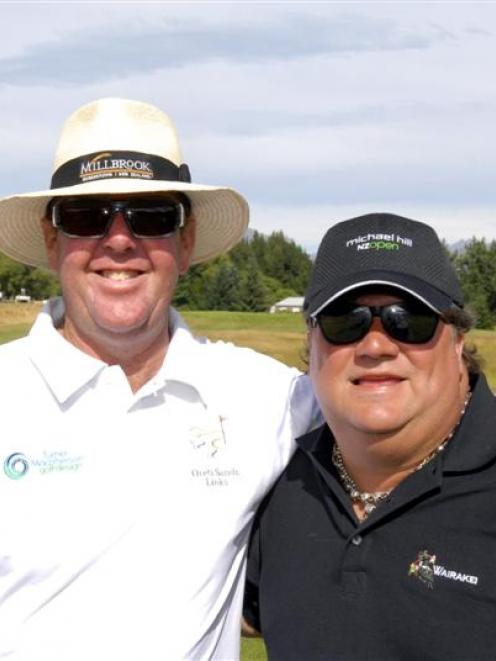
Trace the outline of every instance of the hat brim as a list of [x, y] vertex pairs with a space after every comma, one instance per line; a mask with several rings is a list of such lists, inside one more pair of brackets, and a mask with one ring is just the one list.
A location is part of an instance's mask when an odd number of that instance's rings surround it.
[[249, 220], [249, 208], [245, 199], [233, 189], [175, 181], [128, 179], [103, 179], [68, 187], [10, 196], [0, 200], [0, 250], [17, 261], [30, 265], [47, 269], [49, 268], [40, 221], [44, 217], [46, 206], [52, 197], [65, 197], [78, 195], [104, 195], [166, 192], [178, 191], [185, 193], [191, 201], [193, 214], [196, 221], [196, 232], [195, 245], [192, 255], [191, 264], [197, 264], [214, 258], [228, 251], [244, 236]]
[[356, 289], [368, 286], [388, 286], [405, 291], [425, 304], [439, 315], [457, 305], [450, 297], [428, 283], [412, 276], [384, 271], [372, 271], [367, 273], [361, 273], [358, 277], [354, 276], [344, 279], [334, 291], [322, 292], [313, 310], [306, 310], [307, 317], [315, 317], [329, 304], [344, 295]]

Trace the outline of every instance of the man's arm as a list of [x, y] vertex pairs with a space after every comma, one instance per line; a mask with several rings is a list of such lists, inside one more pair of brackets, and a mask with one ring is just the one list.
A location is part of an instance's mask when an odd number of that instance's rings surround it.
[[[245, 585], [245, 590], [243, 608], [243, 613], [241, 631], [243, 636], [250, 637], [254, 637], [261, 636], [260, 630], [261, 630], [259, 615], [258, 586], [247, 577]], [[250, 556], [249, 560], [249, 564], [251, 563], [252, 559]]]
[[241, 632], [242, 636], [247, 637], [260, 637], [261, 635], [259, 631], [258, 631], [250, 625], [244, 617], [242, 617], [241, 626]]
[[241, 631], [243, 636], [252, 637], [260, 636], [261, 628], [259, 606], [259, 596], [260, 564], [261, 559], [260, 546], [260, 520], [265, 507], [267, 497], [262, 502], [255, 518], [248, 547], [248, 556], [245, 587], [243, 607], [243, 614]]

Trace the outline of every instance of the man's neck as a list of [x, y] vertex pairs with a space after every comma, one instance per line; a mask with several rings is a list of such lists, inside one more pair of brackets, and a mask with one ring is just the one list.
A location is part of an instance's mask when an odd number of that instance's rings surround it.
[[82, 335], [66, 320], [58, 330], [66, 340], [85, 353], [110, 365], [119, 365], [126, 375], [133, 393], [137, 392], [140, 388], [158, 373], [164, 361], [170, 339], [168, 329], [153, 337], [145, 332], [137, 332], [130, 334], [98, 334], [98, 337], [86, 337]]

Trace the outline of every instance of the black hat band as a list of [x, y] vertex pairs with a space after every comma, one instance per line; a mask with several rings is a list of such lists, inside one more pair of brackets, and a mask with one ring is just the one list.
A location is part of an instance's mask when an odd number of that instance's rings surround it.
[[63, 188], [104, 179], [137, 179], [166, 181], [191, 182], [191, 178], [188, 166], [182, 163], [179, 167], [172, 162], [162, 157], [138, 152], [108, 150], [80, 156], [65, 163], [56, 170], [51, 179], [51, 189]]

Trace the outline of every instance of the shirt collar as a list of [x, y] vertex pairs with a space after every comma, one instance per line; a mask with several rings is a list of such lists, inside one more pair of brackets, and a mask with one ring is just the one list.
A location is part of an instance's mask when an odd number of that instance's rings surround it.
[[335, 441], [332, 433], [327, 424], [325, 424], [303, 435], [296, 439], [297, 446], [305, 453], [313, 455], [322, 464], [327, 467], [330, 466], [331, 449]]
[[[496, 458], [496, 445], [494, 434], [496, 427], [496, 400], [489, 387], [485, 376], [481, 374], [474, 378], [472, 384], [472, 395], [465, 413], [452, 438], [445, 449], [439, 456], [442, 466], [443, 473], [454, 472], [467, 472], [480, 468]], [[314, 456], [322, 464], [327, 466], [330, 462], [330, 450], [334, 442], [334, 438], [328, 426], [324, 425], [296, 439], [296, 443], [301, 450]]]
[[[30, 358], [59, 402], [63, 403], [97, 376], [108, 364], [85, 353], [63, 338], [57, 329], [64, 317], [65, 310], [62, 298], [55, 298], [48, 302], [37, 317], [29, 334], [30, 348]], [[204, 401], [208, 386], [207, 375], [211, 373], [205, 363], [206, 358], [202, 346], [207, 342], [195, 339], [186, 324], [178, 312], [171, 308], [169, 312], [169, 322], [171, 338], [164, 363], [156, 375], [140, 390], [139, 395], [144, 396], [163, 387], [167, 381], [181, 382], [193, 387]]]
[[211, 367], [208, 363], [208, 356], [204, 346], [209, 342], [204, 338], [197, 338], [193, 336], [185, 321], [175, 309], [169, 308], [169, 325], [171, 337], [164, 362], [155, 379], [157, 385], [164, 385], [168, 382], [179, 382], [188, 385], [196, 390], [205, 404], [207, 393], [211, 391], [212, 375]]
[[81, 351], [69, 342], [58, 332], [57, 327], [63, 319], [64, 313], [64, 306], [61, 298], [56, 298], [47, 302], [37, 317], [29, 334], [30, 358], [43, 377], [58, 401], [62, 403], [91, 380], [102, 370], [106, 367], [105, 363]]
[[466, 411], [453, 437], [442, 454], [443, 462], [443, 472], [467, 472], [482, 467], [496, 458], [496, 447], [494, 431], [496, 427], [496, 400], [487, 383], [486, 377], [481, 374], [474, 378], [472, 385], [472, 395]]

